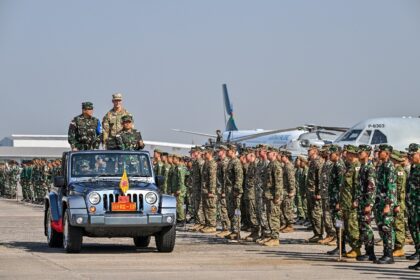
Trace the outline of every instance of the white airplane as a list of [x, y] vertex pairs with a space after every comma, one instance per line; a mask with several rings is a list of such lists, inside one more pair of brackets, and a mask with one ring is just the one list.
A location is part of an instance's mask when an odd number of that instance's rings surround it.
[[374, 118], [365, 120], [358, 123], [349, 129], [342, 135], [333, 142], [342, 146], [349, 144], [356, 145], [363, 144], [368, 144], [372, 146], [383, 144], [390, 144], [394, 149], [404, 151], [408, 147], [410, 143], [420, 143], [420, 118], [404, 117], [386, 117], [382, 118]]
[[[278, 148], [282, 147], [284, 148], [289, 147], [293, 154], [301, 154], [305, 148], [302, 148], [300, 137], [309, 133], [313, 133], [313, 138], [308, 135], [306, 139], [320, 141], [324, 141], [323, 136], [328, 134], [328, 143], [330, 143], [339, 135], [335, 133], [329, 132], [329, 130], [341, 131], [342, 132], [348, 128], [321, 127], [313, 125], [307, 125], [294, 128], [271, 130], [256, 129], [254, 130], [238, 130], [233, 115], [233, 107], [230, 100], [226, 84], [223, 84], [223, 96], [225, 108], [229, 118], [227, 121], [225, 116], [226, 130], [219, 135], [219, 141], [224, 142], [236, 143], [246, 147], [253, 147], [259, 144], [264, 144]], [[197, 135], [207, 137], [213, 140], [218, 138], [218, 135], [191, 131], [178, 129], [173, 129], [174, 131]], [[323, 133], [318, 133], [318, 129], [324, 129]], [[308, 145], [313, 144], [311, 140]], [[331, 138], [332, 134], [336, 137]]]

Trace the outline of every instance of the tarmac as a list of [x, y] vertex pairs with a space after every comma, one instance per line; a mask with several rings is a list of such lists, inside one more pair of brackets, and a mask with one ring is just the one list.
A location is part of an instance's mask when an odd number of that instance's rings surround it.
[[[171, 253], [158, 253], [152, 240], [150, 247], [146, 249], [136, 249], [131, 238], [84, 238], [82, 253], [76, 254], [67, 254], [60, 248], [48, 248], [43, 231], [43, 207], [28, 204], [6, 199], [0, 199], [0, 279], [170, 279], [331, 279], [420, 279], [420, 272], [410, 270], [406, 267], [415, 263], [399, 257], [394, 265], [378, 265], [368, 262], [359, 262], [351, 260], [338, 261], [337, 257], [329, 256], [324, 253], [334, 247], [329, 246], [305, 243], [305, 239], [310, 238], [312, 233], [299, 226], [294, 233], [281, 234], [279, 247], [272, 248], [246, 242], [238, 243], [218, 238], [211, 234], [191, 233], [184, 228], [178, 230], [175, 250]], [[406, 245], [406, 254], [414, 253], [414, 249], [412, 245]], [[380, 256], [382, 247], [376, 247], [376, 252]]]

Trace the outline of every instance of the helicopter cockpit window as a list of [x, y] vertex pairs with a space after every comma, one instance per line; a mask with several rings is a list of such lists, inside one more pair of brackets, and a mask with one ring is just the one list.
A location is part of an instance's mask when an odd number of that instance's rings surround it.
[[365, 130], [360, 137], [359, 143], [364, 144], [369, 144], [369, 142], [371, 134], [372, 131], [370, 130]]
[[354, 141], [358, 138], [362, 131], [363, 130], [358, 130], [354, 129], [356, 130], [350, 130], [343, 135], [338, 141]]
[[371, 142], [372, 146], [374, 144], [379, 144], [388, 143], [387, 138], [388, 137], [379, 130], [375, 130], [373, 134], [373, 136]]

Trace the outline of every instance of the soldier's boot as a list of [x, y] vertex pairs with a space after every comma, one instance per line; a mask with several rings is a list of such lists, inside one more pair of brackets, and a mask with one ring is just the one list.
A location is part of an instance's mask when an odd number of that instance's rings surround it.
[[324, 244], [322, 245], [329, 244], [330, 242], [334, 242], [335, 241], [335, 237], [333, 236], [325, 236], [327, 237], [317, 242], [320, 244]]
[[356, 257], [356, 260], [359, 261], [375, 261], [376, 259], [376, 257], [374, 251], [374, 247], [372, 246], [368, 246], [364, 249], [366, 250], [366, 254]]
[[280, 230], [280, 232], [286, 228], [288, 226], [285, 224], [281, 226], [279, 230]]
[[345, 257], [348, 258], [356, 258], [362, 255], [361, 254], [360, 248], [356, 248], [354, 249], [353, 249], [349, 252], [345, 254]]
[[238, 234], [233, 232], [228, 235], [224, 237], [227, 239], [232, 240], [236, 240], [238, 238]]
[[318, 241], [323, 239], [321, 235], [314, 235], [314, 236], [308, 239], [307, 240], [308, 243], [317, 243]]
[[280, 231], [283, 233], [289, 233], [294, 232], [294, 229], [292, 225], [289, 225], [282, 230]]
[[393, 252], [393, 257], [404, 257], [405, 255], [404, 249], [402, 248], [397, 248], [399, 249], [395, 249]]
[[251, 242], [255, 242], [259, 237], [258, 231], [254, 231], [244, 240]]
[[215, 235], [218, 237], [223, 238], [228, 235], [232, 233], [231, 232], [226, 230], [221, 232]]
[[418, 250], [413, 254], [411, 255], [406, 257], [407, 260], [414, 260], [418, 258], [419, 258], [419, 254]]
[[262, 245], [266, 242], [270, 240], [272, 238], [266, 237], [262, 237], [264, 238], [257, 239], [256, 242], [257, 244]]
[[420, 270], [420, 261], [416, 264], [408, 267], [408, 268], [414, 270]]
[[198, 225], [198, 226], [192, 229], [192, 231], [197, 232], [198, 232], [206, 226], [202, 225]]
[[384, 255], [374, 263], [379, 264], [393, 264], [394, 262], [392, 251], [392, 249], [390, 248], [384, 248]]
[[272, 247], [276, 247], [280, 245], [280, 243], [278, 239], [276, 238], [271, 238], [271, 239], [263, 244], [265, 246]]
[[205, 227], [199, 231], [202, 233], [215, 233], [217, 231], [216, 227]]

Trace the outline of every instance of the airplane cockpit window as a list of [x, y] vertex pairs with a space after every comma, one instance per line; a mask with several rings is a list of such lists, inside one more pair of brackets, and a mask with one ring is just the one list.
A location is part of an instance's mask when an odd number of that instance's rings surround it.
[[336, 141], [355, 141], [359, 136], [361, 134], [362, 130], [356, 129], [354, 130], [350, 130], [348, 131]]
[[380, 144], [387, 143], [387, 136], [384, 134], [379, 130], [375, 130], [373, 134], [373, 136], [371, 142], [372, 146], [374, 144]]
[[371, 134], [372, 131], [370, 130], [365, 130], [360, 137], [359, 142], [361, 144], [369, 144], [369, 142]]

